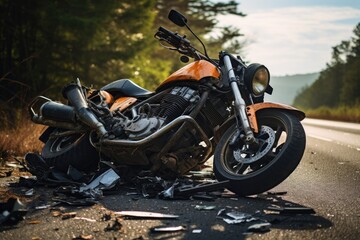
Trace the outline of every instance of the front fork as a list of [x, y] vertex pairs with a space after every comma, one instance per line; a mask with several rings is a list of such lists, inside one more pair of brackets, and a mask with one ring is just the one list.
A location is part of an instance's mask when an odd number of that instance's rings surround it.
[[234, 103], [235, 101], [235, 111], [236, 115], [240, 117], [241, 124], [242, 124], [245, 135], [245, 142], [249, 144], [253, 144], [256, 140], [249, 120], [247, 116], [247, 113], [246, 104], [244, 100], [241, 95], [240, 90], [238, 86], [236, 77], [233, 68], [230, 57], [226, 54], [223, 58], [224, 65], [227, 72], [230, 85], [231, 88], [235, 98]]

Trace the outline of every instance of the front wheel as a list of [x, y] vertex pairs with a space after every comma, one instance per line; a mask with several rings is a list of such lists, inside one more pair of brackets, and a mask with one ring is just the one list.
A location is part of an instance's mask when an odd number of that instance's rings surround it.
[[220, 180], [231, 180], [228, 189], [241, 196], [257, 194], [264, 192], [276, 186], [286, 179], [295, 169], [299, 163], [304, 153], [306, 142], [306, 138], [304, 130], [299, 120], [292, 114], [284, 111], [264, 109], [256, 113], [259, 127], [259, 133], [255, 134], [258, 144], [256, 147], [245, 144], [241, 139], [241, 130], [234, 124], [226, 131], [220, 140], [215, 150], [214, 157], [214, 170], [216, 177]]

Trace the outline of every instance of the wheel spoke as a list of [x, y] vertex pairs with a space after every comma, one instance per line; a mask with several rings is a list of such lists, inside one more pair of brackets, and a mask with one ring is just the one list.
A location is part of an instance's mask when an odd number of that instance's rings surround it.
[[274, 145], [274, 147], [278, 145], [278, 142], [284, 130], [283, 127], [284, 126], [278, 125], [275, 133], [275, 141], [273, 147]]
[[[234, 173], [239, 174], [244, 172], [245, 171], [246, 167], [243, 163], [239, 163], [233, 167], [233, 169]], [[244, 168], [245, 166], [245, 169]]]

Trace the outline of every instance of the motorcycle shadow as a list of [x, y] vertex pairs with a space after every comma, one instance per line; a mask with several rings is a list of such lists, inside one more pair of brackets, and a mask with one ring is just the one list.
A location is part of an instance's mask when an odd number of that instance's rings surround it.
[[284, 192], [277, 193], [267, 192], [269, 193], [260, 194], [254, 197], [247, 197], [253, 201], [254, 201], [254, 204], [260, 204], [264, 206], [263, 211], [262, 209], [264, 219], [272, 223], [271, 227], [276, 229], [291, 230], [309, 230], [324, 229], [332, 227], [333, 223], [328, 219], [324, 217], [317, 214], [315, 210], [307, 206], [304, 206], [298, 203], [283, 199], [282, 195], [287, 194]]

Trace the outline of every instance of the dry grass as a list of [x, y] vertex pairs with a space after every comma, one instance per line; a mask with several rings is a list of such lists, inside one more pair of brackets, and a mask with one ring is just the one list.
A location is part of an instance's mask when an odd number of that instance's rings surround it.
[[341, 107], [334, 108], [324, 107], [320, 107], [316, 109], [309, 109], [305, 111], [307, 117], [314, 118], [333, 120], [343, 121], [350, 122], [360, 123], [360, 106], [355, 106], [351, 107], [347, 106], [339, 106]]
[[38, 152], [42, 149], [43, 144], [38, 138], [44, 130], [44, 126], [35, 124], [30, 121], [31, 120], [27, 119], [20, 120], [17, 128], [11, 129], [4, 129], [0, 131], [0, 158], [7, 158], [11, 156], [23, 156], [28, 152]]

